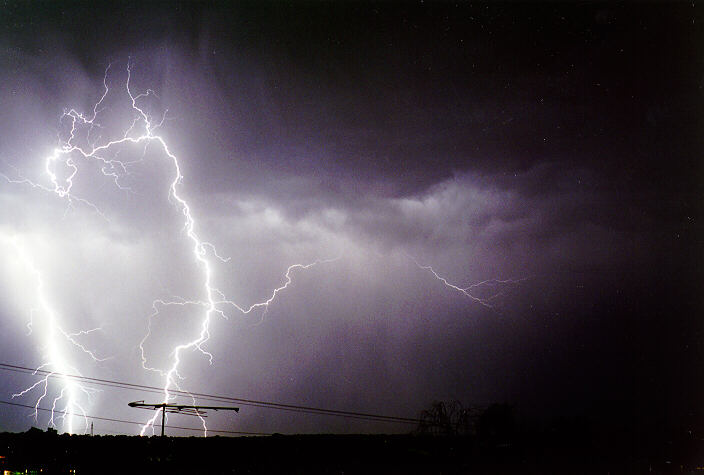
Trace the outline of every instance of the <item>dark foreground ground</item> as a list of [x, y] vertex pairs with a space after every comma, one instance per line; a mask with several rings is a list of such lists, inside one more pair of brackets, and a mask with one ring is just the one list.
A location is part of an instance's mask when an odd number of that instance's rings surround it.
[[704, 473], [704, 446], [701, 439], [690, 434], [650, 447], [639, 445], [623, 439], [599, 446], [570, 437], [551, 437], [547, 435], [519, 438], [509, 443], [487, 443], [470, 436], [392, 435], [277, 435], [263, 437], [219, 437], [199, 438], [112, 436], [69, 436], [33, 429], [25, 433], [0, 433], [0, 471], [27, 473], [75, 473], [79, 474], [146, 473], [188, 474], [195, 473], [275, 474], [381, 474], [537, 473]]

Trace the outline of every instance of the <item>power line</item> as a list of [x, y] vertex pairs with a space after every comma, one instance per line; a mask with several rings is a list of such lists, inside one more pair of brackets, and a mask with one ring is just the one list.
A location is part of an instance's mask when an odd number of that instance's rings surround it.
[[[142, 426], [144, 425], [142, 422], [132, 421], [88, 415], [69, 413], [65, 411], [48, 409], [14, 402], [0, 400], [0, 404], [4, 404], [14, 406], [27, 408], [42, 411], [58, 413], [68, 415], [74, 415], [91, 419], [130, 424]], [[271, 433], [252, 432], [238, 431], [218, 430], [208, 428], [208, 432], [243, 435], [271, 435]], [[166, 425], [167, 428], [192, 431], [202, 432], [203, 428], [191, 428], [178, 426]]]
[[[301, 413], [317, 414], [364, 420], [383, 422], [391, 422], [411, 424], [417, 424], [420, 420], [400, 417], [365, 413], [360, 413], [286, 404], [268, 402], [199, 393], [190, 393], [185, 391], [173, 390], [170, 392], [186, 397], [196, 397], [200, 399], [223, 402], [237, 402], [241, 404], [256, 407], [275, 409]], [[64, 374], [0, 363], [0, 369], [29, 374], [41, 373], [51, 377], [66, 377], [94, 384], [125, 389], [130, 389], [158, 393], [164, 393], [162, 388], [95, 378]]]
[[[243, 405], [301, 413], [325, 415], [354, 419], [371, 421], [410, 424], [419, 424], [419, 419], [378, 414], [338, 410], [298, 405], [271, 402], [209, 394], [173, 390], [170, 392], [186, 397], [194, 397], [199, 399], [222, 402], [235, 402]], [[75, 375], [69, 375], [4, 363], [0, 363], [0, 369], [28, 374], [42, 374], [51, 377], [65, 377], [89, 383], [111, 387], [144, 391], [148, 392], [163, 393], [163, 388], [156, 387], [105, 379], [93, 378]]]

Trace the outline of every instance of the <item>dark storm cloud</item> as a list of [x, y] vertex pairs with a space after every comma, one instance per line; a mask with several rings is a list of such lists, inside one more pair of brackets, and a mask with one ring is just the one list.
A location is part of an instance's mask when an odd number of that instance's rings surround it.
[[[183, 193], [190, 200], [200, 234], [233, 260], [215, 265], [216, 285], [244, 305], [266, 298], [292, 263], [340, 256], [341, 260], [294, 273], [294, 284], [265, 315], [233, 316], [213, 323], [214, 366], [195, 352], [183, 362], [188, 385], [203, 391], [346, 409], [413, 415], [434, 399], [492, 402], [506, 400], [539, 414], [590, 412], [616, 401], [632, 404], [643, 415], [649, 405], [694, 408], [699, 384], [684, 397], [675, 394], [700, 367], [699, 304], [695, 298], [701, 260], [701, 49], [700, 12], [691, 6], [448, 4], [372, 4], [190, 3], [131, 5], [46, 4], [41, 10], [16, 2], [3, 10], [0, 158], [4, 175], [41, 180], [40, 160], [54, 145], [64, 107], [89, 111], [101, 94], [104, 70], [111, 61], [110, 86], [122, 87], [127, 58], [132, 56], [134, 90], [154, 89], [159, 97], [150, 106], [158, 114], [169, 109], [162, 133], [183, 164]], [[45, 193], [0, 181], [0, 235], [22, 235], [55, 285], [52, 295], [77, 328], [96, 325], [105, 329], [87, 340], [113, 358], [85, 369], [91, 375], [160, 385], [157, 375], [141, 371], [139, 350], [153, 298], [198, 297], [198, 269], [189, 258], [178, 215], [163, 190], [172, 176], [162, 153], [152, 148], [126, 181], [136, 192], [123, 194], [95, 169], [84, 169], [75, 190], [100, 205], [110, 222], [79, 206], [66, 214], [65, 203]], [[493, 311], [474, 304], [414, 265], [408, 254], [460, 286], [490, 278], [528, 278], [505, 293]], [[341, 421], [299, 420], [252, 411], [237, 427], [244, 430], [299, 431], [360, 430]], [[161, 366], [182, 329], [197, 325], [185, 311], [156, 316], [146, 358]], [[7, 341], [24, 339], [23, 298], [31, 294], [4, 271], [2, 319], [12, 322]], [[109, 393], [97, 402], [94, 412], [135, 418], [124, 405], [127, 395]], [[37, 364], [39, 353], [7, 344], [2, 359]], [[6, 248], [3, 259], [21, 276], [16, 257]], [[651, 386], [669, 386], [665, 396], [651, 396]], [[14, 416], [14, 428], [26, 422]]]

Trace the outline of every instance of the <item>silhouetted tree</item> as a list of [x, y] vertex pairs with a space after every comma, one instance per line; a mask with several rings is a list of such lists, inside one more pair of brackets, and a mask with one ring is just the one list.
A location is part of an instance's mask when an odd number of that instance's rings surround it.
[[422, 434], [443, 435], [468, 435], [474, 432], [474, 422], [475, 418], [473, 409], [469, 408], [464, 408], [459, 401], [452, 401], [448, 403], [441, 401], [434, 401], [430, 408], [421, 412], [418, 432]]

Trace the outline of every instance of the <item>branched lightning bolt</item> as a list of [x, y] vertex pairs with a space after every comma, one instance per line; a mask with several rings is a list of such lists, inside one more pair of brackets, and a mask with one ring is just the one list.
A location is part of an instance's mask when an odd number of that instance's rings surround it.
[[[157, 372], [163, 379], [163, 403], [174, 401], [173, 389], [182, 391], [180, 383], [184, 378], [178, 371], [186, 351], [198, 351], [212, 361], [214, 356], [203, 347], [210, 338], [210, 324], [215, 315], [227, 318], [227, 310], [234, 310], [245, 315], [260, 309], [262, 319], [279, 294], [291, 286], [293, 272], [340, 259], [319, 260], [311, 263], [290, 265], [285, 272], [283, 283], [272, 291], [268, 298], [248, 306], [238, 304], [215, 286], [211, 258], [225, 263], [230, 260], [219, 255], [214, 245], [202, 239], [197, 232], [197, 224], [188, 201], [181, 191], [183, 177], [178, 157], [172, 152], [163, 136], [156, 133], [165, 121], [168, 109], [157, 117], [152, 116], [144, 102], [149, 97], [157, 97], [155, 92], [149, 89], [142, 93], [134, 93], [131, 84], [131, 64], [128, 60], [126, 69], [127, 77], [122, 91], [127, 93], [131, 114], [121, 132], [111, 138], [103, 139], [109, 132], [98, 122], [102, 112], [109, 109], [105, 104], [112, 91], [108, 84], [110, 65], [106, 68], [103, 80], [103, 93], [87, 116], [73, 109], [65, 110], [60, 119], [65, 131], [59, 145], [44, 160], [44, 172], [50, 184], [39, 184], [17, 173], [17, 179], [0, 174], [0, 178], [12, 183], [23, 184], [52, 193], [67, 201], [67, 211], [74, 208], [76, 203], [87, 206], [107, 220], [97, 205], [73, 192], [74, 179], [79, 174], [80, 161], [87, 160], [99, 164], [102, 174], [110, 179], [119, 190], [132, 191], [122, 182], [133, 166], [145, 159], [148, 146], [155, 146], [169, 159], [172, 175], [167, 195], [169, 201], [180, 213], [183, 220], [182, 229], [191, 249], [193, 261], [201, 273], [199, 298], [188, 298], [155, 299], [152, 303], [152, 312], [147, 318], [147, 332], [140, 344], [142, 365], [145, 370]], [[198, 309], [200, 317], [199, 330], [189, 339], [173, 347], [169, 354], [170, 362], [166, 368], [154, 368], [149, 365], [144, 346], [152, 334], [152, 323], [162, 310], [178, 306]], [[77, 341], [77, 337], [93, 331], [70, 333], [64, 331], [58, 326], [56, 315], [42, 294], [41, 275], [35, 270], [40, 313], [46, 316], [51, 328], [51, 339], [47, 342], [49, 357], [43, 367], [50, 367], [52, 374], [80, 374], [65, 362], [63, 357], [54, 353], [59, 336], [98, 361], [96, 356]], [[439, 274], [430, 266], [421, 265], [416, 259], [408, 256], [420, 269], [429, 271], [439, 281], [485, 307], [492, 308], [492, 300], [501, 295], [502, 289], [487, 298], [477, 295], [476, 291], [495, 286], [501, 287], [525, 280], [507, 280], [491, 279], [463, 287], [453, 284]], [[66, 414], [86, 414], [78, 400], [78, 394], [91, 392], [64, 377], [60, 394], [53, 402], [53, 408], [60, 401], [66, 401]], [[132, 160], [117, 159], [128, 145], [142, 147], [142, 156]], [[20, 396], [43, 386], [44, 392], [37, 402], [37, 406], [47, 394], [48, 376], [15, 396]], [[160, 415], [156, 413], [142, 428], [139, 434], [144, 435]], [[65, 416], [64, 425], [69, 433], [73, 430], [72, 416]], [[207, 436], [207, 428], [201, 416], [204, 432]], [[33, 319], [28, 327], [37, 326]]]
[[[70, 128], [67, 135], [45, 160], [44, 170], [51, 186], [38, 184], [20, 175], [20, 179], [11, 179], [2, 174], [5, 180], [14, 183], [21, 183], [53, 193], [67, 200], [69, 208], [73, 208], [75, 202], [85, 204], [101, 215], [105, 216], [94, 203], [73, 194], [74, 179], [79, 171], [79, 160], [91, 160], [100, 162], [103, 175], [110, 178], [120, 190], [131, 191], [121, 183], [121, 178], [129, 174], [129, 168], [134, 164], [143, 160], [148, 146], [154, 144], [169, 158], [173, 171], [173, 177], [168, 190], [168, 198], [181, 213], [183, 220], [183, 229], [190, 244], [194, 261], [202, 273], [201, 290], [204, 298], [198, 300], [176, 299], [168, 301], [159, 299], [153, 301], [154, 312], [149, 316], [148, 332], [140, 344], [143, 368], [160, 372], [164, 380], [163, 400], [166, 404], [174, 399], [169, 390], [175, 388], [180, 390], [179, 381], [184, 378], [178, 372], [184, 351], [196, 350], [204, 354], [211, 363], [214, 356], [203, 347], [210, 337], [210, 326], [213, 315], [226, 316], [222, 307], [231, 306], [245, 314], [260, 308], [266, 310], [280, 292], [286, 289], [291, 283], [291, 272], [295, 269], [307, 269], [320, 262], [292, 265], [287, 270], [284, 284], [274, 290], [269, 298], [246, 308], [227, 298], [223, 292], [214, 287], [212, 266], [208, 256], [208, 250], [216, 258], [224, 262], [229, 260], [220, 256], [212, 244], [201, 239], [196, 230], [197, 226], [190, 205], [180, 191], [183, 178], [179, 161], [163, 137], [155, 132], [163, 125], [168, 110], [155, 120], [148, 112], [143, 104], [143, 100], [151, 96], [157, 97], [155, 92], [149, 89], [142, 93], [134, 93], [131, 86], [131, 65], [128, 60], [125, 90], [129, 98], [132, 114], [124, 131], [115, 138], [100, 142], [105, 130], [97, 120], [112, 89], [107, 85], [111, 65], [107, 67], [103, 79], [103, 93], [88, 116], [73, 109], [65, 110], [60, 120]], [[159, 312], [159, 308], [175, 305], [203, 307], [199, 333], [191, 339], [175, 346], [170, 353], [171, 363], [167, 370], [148, 367], [144, 344], [151, 334], [151, 321]], [[140, 159], [131, 161], [117, 160], [123, 145], [143, 145], [143, 154]], [[153, 426], [158, 413], [142, 427], [141, 434]], [[70, 334], [62, 332], [64, 337], [86, 351]], [[59, 178], [58, 166], [63, 167], [63, 178]]]
[[[42, 393], [36, 401], [33, 415], [36, 421], [38, 417], [38, 408], [43, 399], [47, 397], [49, 392], [49, 378], [57, 377], [60, 386], [59, 395], [53, 398], [49, 426], [57, 427], [56, 419], [62, 419], [64, 432], [73, 433], [76, 426], [73, 418], [78, 417], [83, 419], [83, 431], [87, 431], [88, 423], [82, 396], [91, 397], [96, 390], [85, 386], [65, 375], [71, 374], [80, 375], [79, 371], [71, 364], [67, 353], [71, 345], [89, 356], [95, 361], [103, 361], [79, 342], [75, 338], [101, 329], [95, 329], [70, 333], [63, 329], [60, 322], [60, 316], [51, 304], [45, 290], [42, 273], [36, 267], [27, 250], [15, 236], [8, 242], [18, 259], [31, 275], [34, 281], [35, 293], [33, 300], [38, 307], [31, 309], [33, 331], [41, 335], [45, 361], [38, 369], [46, 369], [50, 373], [24, 390], [14, 394], [13, 398], [22, 397], [40, 387]], [[61, 416], [55, 417], [57, 406], [61, 401], [65, 401]]]
[[270, 297], [261, 302], [253, 304], [248, 307], [243, 307], [230, 300], [227, 300], [222, 292], [217, 291], [222, 298], [216, 302], [219, 305], [226, 305], [233, 306], [243, 314], [247, 314], [256, 309], [263, 308], [265, 313], [269, 306], [276, 298], [279, 293], [288, 288], [291, 283], [292, 283], [291, 272], [296, 269], [308, 269], [318, 264], [329, 263], [339, 260], [339, 258], [320, 260], [305, 265], [301, 264], [295, 264], [288, 267], [285, 276], [285, 280], [284, 284], [278, 287], [273, 290]]
[[[475, 302], [489, 309], [494, 309], [492, 301], [504, 294], [507, 286], [517, 284], [529, 278], [511, 279], [489, 279], [471, 284], [465, 287], [461, 287], [452, 283], [435, 271], [432, 266], [420, 264], [414, 257], [407, 254], [406, 255], [418, 268], [428, 271], [438, 280], [448, 287], [461, 293]], [[490, 287], [498, 287], [498, 290], [494, 291], [489, 297], [481, 297], [471, 292]]]
[[[147, 333], [140, 343], [140, 347], [143, 367], [148, 370], [160, 372], [166, 378], [166, 386], [164, 390], [164, 403], [171, 400], [168, 389], [172, 386], [181, 391], [176, 378], [183, 379], [178, 372], [178, 368], [180, 361], [179, 355], [184, 350], [191, 348], [197, 349], [206, 355], [212, 363], [213, 356], [200, 346], [208, 339], [207, 325], [212, 314], [217, 314], [227, 319], [227, 315], [221, 307], [231, 306], [243, 314], [248, 314], [254, 310], [263, 308], [262, 318], [279, 293], [288, 288], [292, 282], [291, 272], [297, 269], [308, 269], [318, 264], [334, 262], [340, 258], [320, 260], [307, 264], [295, 264], [288, 267], [285, 276], [285, 282], [280, 286], [274, 289], [271, 294], [266, 300], [253, 304], [248, 307], [242, 306], [227, 298], [223, 292], [213, 287], [208, 287], [208, 300], [186, 300], [180, 298], [167, 301], [160, 299], [154, 300], [152, 304], [153, 312], [149, 316], [149, 324]], [[153, 318], [159, 315], [159, 307], [168, 307], [171, 306], [197, 306], [204, 307], [206, 314], [199, 339], [177, 346], [170, 355], [175, 359], [171, 369], [166, 372], [148, 366], [144, 346], [151, 333], [151, 323]], [[155, 414], [141, 430], [142, 436], [148, 428], [153, 426], [159, 414]], [[204, 421], [201, 417], [205, 435], [207, 433], [207, 429]]]
[[[0, 172], [0, 177], [9, 183], [27, 185], [35, 189], [46, 191], [44, 192], [54, 193], [67, 200], [67, 212], [74, 208], [74, 201], [83, 204], [89, 207], [102, 218], [109, 222], [107, 218], [97, 206], [86, 199], [73, 195], [64, 187], [58, 186], [58, 182], [55, 173], [49, 173], [50, 177], [55, 186], [53, 188], [37, 183], [17, 172], [18, 178], [11, 178]], [[47, 164], [54, 160], [58, 149], [56, 149], [53, 154], [47, 157]]]

